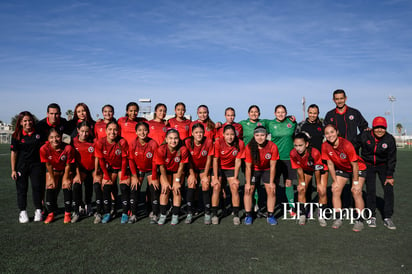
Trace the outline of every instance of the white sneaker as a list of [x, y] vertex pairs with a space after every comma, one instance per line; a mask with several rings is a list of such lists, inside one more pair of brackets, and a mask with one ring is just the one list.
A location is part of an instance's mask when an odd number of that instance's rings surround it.
[[20, 210], [19, 218], [19, 222], [22, 223], [27, 223], [29, 222], [29, 218], [28, 217], [27, 212], [26, 210], [22, 210], [21, 212]]
[[43, 220], [42, 211], [41, 209], [36, 209], [34, 215], [34, 222], [38, 222]]

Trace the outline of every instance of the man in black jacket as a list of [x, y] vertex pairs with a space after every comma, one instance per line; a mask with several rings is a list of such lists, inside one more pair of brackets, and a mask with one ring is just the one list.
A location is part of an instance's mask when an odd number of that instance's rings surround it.
[[339, 132], [340, 136], [348, 140], [353, 144], [356, 140], [356, 136], [358, 135], [358, 129], [361, 134], [368, 126], [367, 122], [359, 111], [346, 105], [347, 98], [344, 90], [338, 89], [333, 92], [333, 100], [336, 104], [336, 108], [329, 111], [326, 115], [324, 121], [324, 125], [331, 124], [336, 126]]
[[366, 205], [372, 212], [372, 216], [368, 221], [369, 227], [376, 227], [376, 175], [378, 175], [384, 190], [384, 213], [383, 211], [384, 225], [390, 229], [397, 229], [391, 218], [393, 213], [394, 203], [394, 194], [393, 190], [394, 180], [393, 176], [394, 174], [396, 163], [396, 152], [397, 152], [395, 139], [392, 135], [386, 132], [387, 124], [385, 117], [376, 117], [373, 121], [373, 127], [372, 131], [364, 131], [362, 134], [358, 135], [355, 147], [361, 148], [361, 156], [367, 165], [366, 188], [367, 190]]

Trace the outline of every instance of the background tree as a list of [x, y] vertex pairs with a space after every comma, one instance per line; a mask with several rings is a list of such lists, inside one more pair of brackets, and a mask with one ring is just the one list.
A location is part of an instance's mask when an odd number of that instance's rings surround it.
[[401, 134], [403, 127], [401, 123], [398, 123], [396, 126], [396, 128], [399, 134]]
[[67, 120], [72, 120], [74, 115], [74, 114], [73, 110], [69, 109], [68, 109], [65, 114], [66, 114], [67, 118]]

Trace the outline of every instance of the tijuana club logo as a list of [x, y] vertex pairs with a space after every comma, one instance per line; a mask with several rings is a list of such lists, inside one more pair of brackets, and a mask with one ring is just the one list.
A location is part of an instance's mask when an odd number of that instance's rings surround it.
[[153, 155], [151, 152], [147, 152], [146, 154], [146, 158], [150, 159], [151, 157], [152, 159]]
[[187, 131], [189, 130], [189, 126], [187, 124], [185, 127], [186, 132]]
[[121, 149], [117, 148], [119, 149], [116, 149], [115, 154], [116, 155], [118, 156], [121, 155]]
[[62, 155], [60, 158], [60, 159], [62, 162], [66, 161], [67, 157], [66, 155]]
[[383, 143], [382, 146], [382, 148], [386, 149], [388, 146], [386, 143]]
[[162, 130], [164, 131], [162, 132], [167, 132], [167, 128], [165, 127], [164, 126]]
[[38, 134], [37, 133], [35, 137], [37, 138], [35, 139], [40, 139], [40, 135]]
[[289, 122], [287, 125], [288, 128], [292, 128], [292, 126]]
[[175, 157], [174, 160], [174, 162], [179, 163], [180, 161], [180, 157]]
[[341, 153], [340, 156], [341, 159], [346, 159], [347, 156], [345, 155], [347, 154]]
[[94, 151], [94, 149], [91, 145], [88, 149], [89, 154], [90, 153], [93, 153]]
[[204, 157], [208, 155], [206, 154], [208, 154], [206, 150], [203, 150], [201, 153], [201, 155]]
[[237, 150], [234, 150], [232, 153], [233, 156], [237, 156], [238, 152]]
[[265, 159], [270, 160], [271, 159], [271, 155], [272, 154], [268, 153], [265, 155]]
[[350, 115], [349, 118], [350, 120], [354, 120], [354, 116], [352, 115]]

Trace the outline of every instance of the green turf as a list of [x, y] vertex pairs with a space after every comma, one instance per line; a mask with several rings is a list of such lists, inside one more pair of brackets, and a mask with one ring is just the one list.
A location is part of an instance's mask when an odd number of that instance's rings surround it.
[[[2, 207], [0, 218], [0, 273], [40, 273], [44, 272], [73, 273], [134, 273], [138, 272], [177, 273], [209, 272], [216, 273], [227, 272], [231, 273], [308, 272], [334, 272], [343, 273], [352, 272], [367, 273], [371, 272], [412, 273], [412, 224], [410, 220], [412, 187], [408, 179], [412, 157], [412, 150], [400, 150], [398, 156], [398, 165], [396, 175], [395, 202], [395, 213], [393, 219], [398, 229], [392, 232], [383, 226], [382, 220], [378, 219], [378, 227], [374, 229], [368, 228], [358, 234], [351, 231], [352, 227], [347, 221], [339, 231], [329, 227], [321, 228], [316, 221], [310, 221], [306, 226], [300, 226], [292, 221], [279, 220], [279, 226], [268, 226], [264, 219], [259, 219], [251, 226], [241, 225], [235, 228], [230, 217], [224, 218], [219, 226], [204, 226], [201, 217], [191, 225], [180, 224], [172, 228], [169, 221], [165, 226], [149, 225], [147, 217], [132, 225], [120, 225], [119, 217], [107, 225], [92, 223], [93, 218], [83, 219], [80, 223], [64, 225], [61, 213], [56, 222], [46, 225], [39, 223], [19, 224], [15, 190], [10, 175], [10, 169], [8, 147], [0, 144], [0, 203]], [[33, 209], [29, 200], [28, 214], [33, 216]]]

